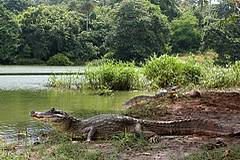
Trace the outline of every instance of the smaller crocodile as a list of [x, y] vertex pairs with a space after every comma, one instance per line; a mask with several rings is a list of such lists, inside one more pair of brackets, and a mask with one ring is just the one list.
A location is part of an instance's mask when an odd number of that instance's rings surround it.
[[233, 136], [236, 134], [232, 128], [223, 126], [211, 120], [203, 119], [188, 119], [172, 121], [160, 121], [137, 119], [132, 117], [114, 114], [102, 114], [82, 120], [74, 118], [63, 111], [53, 108], [48, 111], [44, 112], [37, 112], [33, 111], [30, 113], [31, 117], [45, 122], [49, 122], [62, 131], [70, 133], [74, 136], [85, 135], [88, 142], [97, 138], [108, 138], [117, 133], [122, 132], [128, 132], [142, 134], [151, 141], [155, 141], [158, 135], [186, 135], [197, 134], [201, 135], [222, 136]]
[[129, 107], [133, 106], [142, 102], [150, 101], [163, 97], [171, 98], [175, 98], [179, 96], [177, 94], [179, 87], [177, 86], [172, 86], [174, 87], [170, 87], [165, 89], [161, 89], [159, 92], [152, 96], [142, 95], [134, 97], [129, 100], [122, 105], [126, 108], [130, 108]]

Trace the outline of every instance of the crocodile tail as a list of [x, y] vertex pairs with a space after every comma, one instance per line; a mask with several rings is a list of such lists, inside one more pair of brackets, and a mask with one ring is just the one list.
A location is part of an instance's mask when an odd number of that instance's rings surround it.
[[230, 127], [226, 127], [219, 124], [212, 120], [204, 119], [183, 119], [185, 120], [167, 121], [159, 121], [143, 120], [139, 120], [139, 123], [142, 124], [144, 130], [147, 130], [152, 131], [160, 135], [188, 135], [193, 134], [206, 135], [223, 136], [227, 136], [233, 133], [233, 129]]
[[236, 137], [240, 137], [240, 131], [236, 131], [238, 132], [234, 132], [232, 135], [231, 133], [231, 136]]
[[218, 122], [217, 122], [213, 120], [207, 119], [202, 119], [200, 118], [196, 124], [195, 124], [198, 129], [199, 134], [203, 134], [213, 136], [230, 136], [234, 134], [234, 129], [232, 127], [226, 126], [223, 125]]

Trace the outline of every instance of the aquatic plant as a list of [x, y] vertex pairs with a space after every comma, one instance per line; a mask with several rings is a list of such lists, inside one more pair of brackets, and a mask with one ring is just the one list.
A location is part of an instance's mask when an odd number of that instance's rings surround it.
[[105, 89], [107, 88], [111, 90], [131, 90], [139, 88], [141, 85], [141, 83], [140, 79], [141, 75], [140, 71], [134, 64], [129, 62], [127, 63], [113, 61], [109, 61], [107, 62], [102, 64], [97, 67], [93, 67], [89, 66], [86, 68], [85, 75], [85, 80], [90, 89]]
[[53, 74], [49, 77], [48, 81], [47, 86], [55, 88], [70, 89], [82, 89], [84, 86], [84, 82], [83, 77], [80, 73], [72, 74], [66, 74], [68, 73], [64, 74], [64, 73], [60, 75]]

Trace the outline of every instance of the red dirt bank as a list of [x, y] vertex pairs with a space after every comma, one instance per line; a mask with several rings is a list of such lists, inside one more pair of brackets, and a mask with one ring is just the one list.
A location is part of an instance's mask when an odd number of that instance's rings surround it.
[[[219, 122], [224, 125], [233, 126], [235, 130], [240, 131], [240, 92], [202, 92], [200, 97], [193, 98], [187, 94], [178, 98], [172, 99], [168, 104], [165, 109], [161, 109], [161, 113], [155, 109], [159, 107], [153, 109], [156, 114], [153, 117], [158, 120], [172, 120], [190, 118], [204, 118], [213, 120]], [[123, 155], [122, 159], [150, 160], [153, 159], [171, 160], [173, 159], [180, 160], [186, 155], [202, 148], [212, 149], [229, 145], [236, 144], [240, 144], [240, 137], [213, 137], [190, 135], [192, 136], [179, 136], [161, 137], [159, 144], [153, 145], [144, 153], [134, 153], [130, 152]], [[157, 106], [164, 102], [167, 98], [161, 98], [154, 102], [148, 102], [148, 105], [153, 106], [153, 105]], [[144, 110], [144, 103], [133, 106], [132, 105], [132, 109], [140, 110]], [[163, 110], [164, 110], [165, 114], [161, 114]], [[137, 114], [132, 114], [135, 116]], [[138, 117], [145, 118], [140, 116]]]

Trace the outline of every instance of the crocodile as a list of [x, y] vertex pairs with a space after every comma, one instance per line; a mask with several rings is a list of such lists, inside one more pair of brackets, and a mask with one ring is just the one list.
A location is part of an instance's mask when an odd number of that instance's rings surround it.
[[167, 89], [162, 89], [157, 93], [154, 95], [141, 95], [134, 97], [127, 101], [123, 104], [123, 107], [128, 108], [132, 107], [130, 106], [135, 106], [135, 105], [140, 103], [142, 102], [151, 101], [156, 99], [165, 97], [168, 98], [176, 98], [178, 97], [177, 93], [179, 88], [178, 86], [172, 86], [174, 87], [165, 88]]
[[156, 141], [158, 136], [165, 135], [190, 135], [195, 134], [199, 135], [220, 136], [233, 136], [237, 134], [232, 127], [227, 127], [217, 123], [211, 120], [205, 119], [189, 119], [169, 121], [161, 121], [138, 119], [128, 116], [113, 114], [102, 114], [98, 115], [85, 119], [77, 119], [71, 116], [64, 111], [53, 108], [48, 111], [44, 112], [37, 112], [33, 111], [30, 113], [31, 117], [41, 121], [48, 122], [54, 126], [62, 131], [72, 134], [72, 136], [82, 136], [89, 142], [96, 139], [103, 139], [109, 138], [115, 134], [123, 132], [128, 132], [132, 133], [141, 134], [145, 137], [152, 142]]

